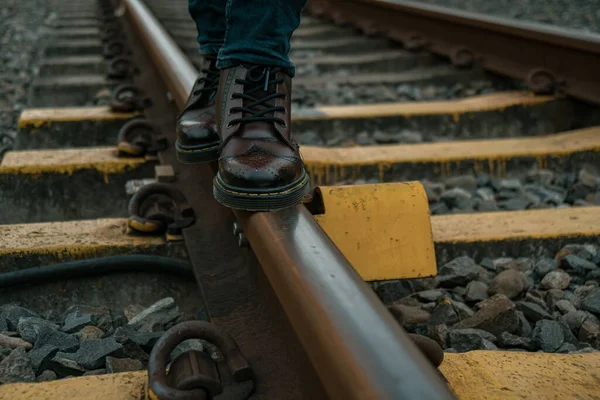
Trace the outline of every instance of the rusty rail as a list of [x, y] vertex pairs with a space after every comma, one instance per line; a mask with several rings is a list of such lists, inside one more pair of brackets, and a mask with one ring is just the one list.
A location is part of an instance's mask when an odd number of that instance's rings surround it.
[[[286, 314], [330, 397], [348, 399], [452, 399], [452, 395], [431, 366], [388, 312], [370, 288], [360, 277], [319, 226], [305, 207], [301, 205], [283, 211], [268, 213], [235, 212], [264, 271]], [[151, 58], [159, 71], [179, 108], [183, 106], [196, 78], [197, 74], [190, 62], [140, 0], [124, 0], [131, 21]]]
[[564, 93], [588, 102], [600, 104], [600, 81], [597, 76], [600, 63], [600, 35], [572, 30], [544, 24], [518, 21], [401, 0], [319, 0], [309, 2], [309, 10], [312, 14], [327, 16], [339, 23], [351, 23], [369, 33], [379, 33], [393, 40], [400, 42], [408, 49], [414, 50], [423, 49], [449, 58], [457, 67], [468, 67], [478, 65], [488, 70], [524, 81], [535, 93]]

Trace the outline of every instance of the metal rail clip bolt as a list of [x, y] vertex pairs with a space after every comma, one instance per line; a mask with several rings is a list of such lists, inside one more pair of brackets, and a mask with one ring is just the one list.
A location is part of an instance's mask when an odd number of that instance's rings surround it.
[[161, 135], [160, 130], [156, 124], [142, 118], [136, 118], [125, 123], [121, 128], [118, 134], [117, 145], [119, 156], [130, 156], [140, 157], [150, 153], [154, 153], [166, 149], [168, 145], [168, 141], [165, 136]]
[[144, 186], [137, 191], [132, 197], [129, 204], [128, 209], [130, 215], [128, 225], [133, 230], [144, 233], [159, 234], [165, 231], [170, 235], [180, 235], [182, 229], [192, 225], [195, 221], [195, 213], [183, 193], [176, 188], [170, 185], [162, 183], [153, 183]]
[[220, 374], [216, 364], [207, 354], [194, 350], [187, 351], [175, 358], [171, 364], [168, 373], [166, 371], [171, 352], [179, 344], [188, 339], [200, 339], [208, 341], [216, 345], [225, 358], [228, 371], [237, 383], [254, 379], [254, 374], [249, 364], [242, 355], [234, 339], [211, 323], [203, 321], [188, 321], [174, 326], [170, 329], [157, 341], [149, 357], [148, 370], [148, 395], [151, 400], [210, 400], [223, 392], [223, 387]]
[[122, 84], [115, 88], [111, 96], [110, 107], [113, 112], [130, 112], [143, 110], [144, 108], [149, 107], [152, 103], [149, 98], [143, 98], [142, 94], [139, 88], [131, 84]]

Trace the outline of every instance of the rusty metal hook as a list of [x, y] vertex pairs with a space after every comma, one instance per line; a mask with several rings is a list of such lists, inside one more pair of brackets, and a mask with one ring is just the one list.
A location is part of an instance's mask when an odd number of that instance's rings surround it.
[[[141, 187], [132, 197], [128, 206], [129, 218], [128, 225], [130, 228], [143, 233], [161, 233], [166, 230], [168, 234], [180, 234], [182, 229], [192, 225], [195, 221], [195, 213], [182, 192], [173, 186], [162, 183], [154, 183]], [[142, 208], [148, 198], [154, 195], [161, 195], [168, 198], [176, 210], [173, 212], [167, 212], [156, 203], [154, 209]]]
[[152, 104], [151, 100], [147, 98], [142, 98], [142, 94], [139, 88], [132, 84], [123, 84], [116, 87], [112, 93], [110, 105], [112, 111], [119, 112], [131, 112], [144, 109]]
[[120, 56], [122, 56], [126, 53], [127, 47], [125, 41], [121, 39], [115, 39], [111, 41], [104, 45], [104, 57], [110, 59]]
[[148, 153], [154, 153], [166, 149], [168, 145], [168, 141], [166, 137], [162, 135], [158, 126], [142, 118], [137, 118], [129, 121], [122, 126], [119, 132], [117, 140], [117, 147], [119, 155], [130, 156], [142, 156]]
[[254, 373], [248, 362], [241, 353], [234, 339], [228, 334], [211, 323], [203, 321], [188, 321], [176, 325], [167, 331], [157, 342], [150, 353], [148, 367], [149, 388], [156, 397], [161, 400], [193, 400], [206, 397], [206, 390], [210, 389], [214, 391], [210, 395], [220, 394], [216, 385], [211, 388], [198, 388], [187, 390], [176, 389], [168, 385], [168, 380], [166, 369], [171, 351], [180, 343], [189, 339], [200, 339], [208, 341], [216, 345], [225, 358], [228, 369], [235, 381], [239, 382], [254, 379]]
[[132, 63], [131, 60], [125, 57], [116, 57], [109, 61], [107, 69], [107, 77], [110, 79], [124, 79], [132, 75], [134, 71], [132, 67]]

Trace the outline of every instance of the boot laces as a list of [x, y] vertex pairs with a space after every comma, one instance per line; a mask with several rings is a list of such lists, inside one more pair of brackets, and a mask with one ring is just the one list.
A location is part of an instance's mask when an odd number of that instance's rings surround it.
[[[232, 93], [232, 99], [244, 99], [244, 105], [240, 107], [231, 107], [230, 113], [242, 112], [243, 117], [231, 120], [228, 126], [260, 121], [272, 122], [287, 127], [286, 121], [273, 115], [276, 112], [286, 113], [285, 107], [275, 105], [268, 102], [280, 98], [285, 99], [286, 94], [276, 90], [278, 84], [283, 83], [284, 78], [277, 78], [277, 73], [283, 71], [283, 68], [278, 67], [250, 66], [245, 79], [236, 79], [234, 83], [244, 85], [244, 93]], [[269, 90], [272, 84], [275, 89]]]
[[[197, 96], [205, 92], [215, 92], [218, 88], [219, 81], [220, 75], [220, 71], [214, 67], [214, 61], [216, 61], [216, 56], [205, 56], [205, 59], [209, 61], [209, 67], [201, 69], [202, 74], [196, 81], [194, 86], [195, 88], [192, 94], [195, 96]], [[201, 82], [205, 84], [201, 88], [200, 86]]]

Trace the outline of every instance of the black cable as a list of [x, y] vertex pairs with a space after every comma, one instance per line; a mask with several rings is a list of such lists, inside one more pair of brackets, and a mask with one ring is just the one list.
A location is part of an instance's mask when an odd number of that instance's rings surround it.
[[192, 268], [188, 262], [166, 257], [145, 255], [130, 255], [126, 256], [111, 256], [107, 257], [74, 261], [57, 264], [24, 269], [0, 274], [0, 289], [5, 289], [9, 287], [26, 284], [42, 284], [51, 281], [110, 274], [135, 272], [148, 273], [165, 273], [177, 275], [189, 279], [195, 279]]

